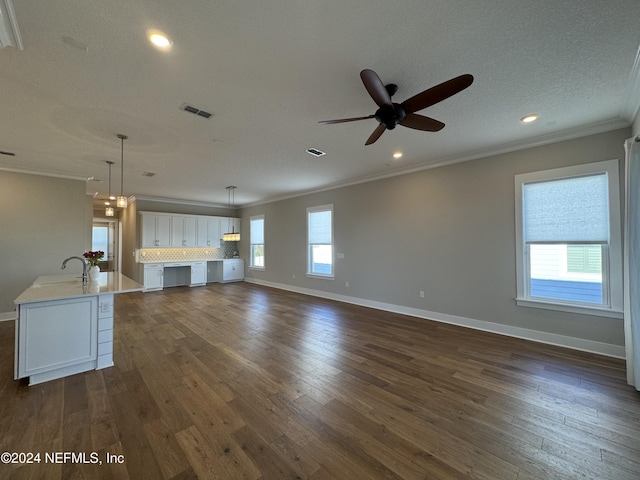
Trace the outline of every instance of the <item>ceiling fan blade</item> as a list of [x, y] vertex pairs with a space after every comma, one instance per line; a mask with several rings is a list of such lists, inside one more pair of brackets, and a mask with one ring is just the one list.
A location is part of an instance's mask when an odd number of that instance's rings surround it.
[[370, 145], [377, 141], [384, 132], [386, 129], [385, 125], [381, 124], [380, 124], [374, 131], [370, 136], [366, 142], [365, 145]]
[[376, 116], [372, 115], [367, 116], [349, 118], [339, 119], [323, 121], [319, 121], [319, 123], [326, 124], [344, 123], [347, 122], [356, 121], [374, 118]]
[[458, 93], [468, 87], [473, 83], [474, 77], [468, 73], [449, 80], [422, 92], [404, 101], [402, 105], [407, 113], [413, 113], [435, 104], [449, 97]]
[[405, 118], [399, 124], [413, 129], [425, 131], [434, 132], [438, 131], [444, 128], [445, 124], [439, 121], [432, 118], [412, 113], [408, 113]]
[[361, 71], [360, 75], [364, 85], [372, 99], [379, 107], [392, 105], [391, 98], [384, 85], [377, 74], [372, 70], [366, 69]]

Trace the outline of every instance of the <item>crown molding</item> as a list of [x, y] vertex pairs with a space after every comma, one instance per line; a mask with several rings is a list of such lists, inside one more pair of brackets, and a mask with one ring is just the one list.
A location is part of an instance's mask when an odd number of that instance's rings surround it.
[[80, 176], [61, 173], [54, 172], [38, 171], [33, 170], [16, 168], [12, 167], [0, 166], [0, 171], [6, 171], [14, 173], [19, 173], [23, 174], [41, 176], [59, 178], [82, 181], [85, 182], [92, 180], [92, 177]]
[[137, 200], [150, 201], [162, 203], [168, 203], [175, 204], [196, 206], [218, 208], [223, 208], [227, 209], [230, 207], [226, 204], [221, 204], [208, 202], [189, 200], [178, 199], [159, 197], [137, 195], [135, 198]]

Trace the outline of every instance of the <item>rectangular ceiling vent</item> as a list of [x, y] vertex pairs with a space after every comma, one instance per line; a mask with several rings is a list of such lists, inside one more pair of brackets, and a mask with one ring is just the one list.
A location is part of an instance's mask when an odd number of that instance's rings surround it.
[[0, 155], [13, 156], [15, 156], [15, 153], [11, 152], [4, 151], [0, 151]]
[[188, 104], [185, 103], [181, 105], [180, 109], [194, 114], [207, 119], [213, 116], [213, 114], [209, 112], [199, 109], [198, 108]]
[[153, 172], [146, 171], [142, 173], [142, 176], [148, 177], [152, 177], [155, 176], [155, 173]]
[[306, 152], [316, 157], [319, 157], [325, 155], [326, 153], [314, 148], [310, 148], [306, 150]]

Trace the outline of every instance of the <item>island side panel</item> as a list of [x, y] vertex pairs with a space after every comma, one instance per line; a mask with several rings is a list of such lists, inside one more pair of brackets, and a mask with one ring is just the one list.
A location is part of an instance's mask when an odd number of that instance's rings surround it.
[[38, 383], [95, 368], [98, 348], [97, 338], [98, 334], [98, 296], [24, 304], [19, 306], [18, 348], [16, 352], [18, 371], [17, 378], [30, 377], [30, 384]]

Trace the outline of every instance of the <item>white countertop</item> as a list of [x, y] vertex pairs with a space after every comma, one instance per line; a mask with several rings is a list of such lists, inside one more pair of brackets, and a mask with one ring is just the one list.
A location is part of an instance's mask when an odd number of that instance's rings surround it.
[[98, 295], [107, 294], [115, 294], [142, 291], [144, 286], [119, 273], [111, 272], [101, 272], [97, 281], [93, 282], [88, 280], [86, 285], [83, 285], [79, 274], [52, 275], [38, 277], [31, 286], [24, 291], [19, 297], [14, 300], [14, 304], [20, 304]]

